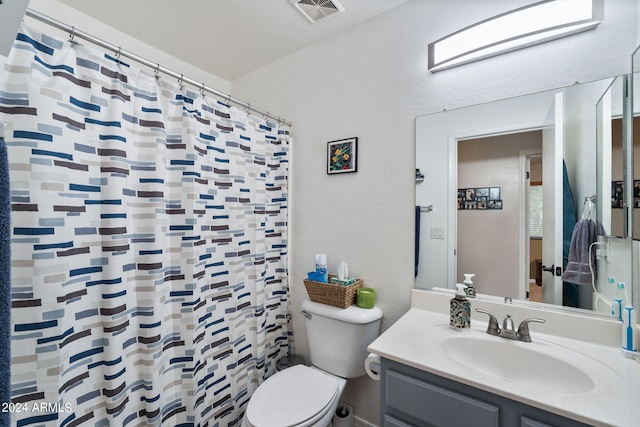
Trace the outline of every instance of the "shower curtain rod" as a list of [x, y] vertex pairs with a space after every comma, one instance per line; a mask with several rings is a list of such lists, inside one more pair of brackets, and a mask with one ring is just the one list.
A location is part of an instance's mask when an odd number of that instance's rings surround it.
[[154, 69], [155, 72], [161, 72], [177, 79], [181, 82], [187, 83], [203, 91], [211, 93], [229, 103], [233, 103], [261, 115], [275, 120], [280, 123], [291, 126], [292, 123], [273, 115], [268, 112], [210, 87], [189, 78], [185, 77], [181, 74], [166, 68], [157, 63], [151, 61], [131, 52], [125, 50], [118, 46], [116, 46], [77, 29], [31, 9], [27, 9], [26, 15], [60, 30], [70, 33], [70, 38], [79, 37], [103, 48], [114, 52], [116, 57], [123, 56]]

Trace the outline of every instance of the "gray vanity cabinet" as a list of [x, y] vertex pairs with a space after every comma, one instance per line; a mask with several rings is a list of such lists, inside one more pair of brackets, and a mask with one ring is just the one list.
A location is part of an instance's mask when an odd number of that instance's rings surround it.
[[468, 426], [479, 427], [587, 427], [588, 425], [560, 416], [472, 387], [383, 358], [381, 362], [381, 427], [464, 427]]

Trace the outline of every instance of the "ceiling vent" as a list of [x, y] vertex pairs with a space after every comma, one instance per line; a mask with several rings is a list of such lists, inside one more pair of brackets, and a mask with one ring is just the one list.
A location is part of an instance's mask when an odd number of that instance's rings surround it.
[[345, 10], [344, 6], [338, 0], [290, 0], [290, 3], [297, 9], [312, 23], [314, 23], [319, 20]]

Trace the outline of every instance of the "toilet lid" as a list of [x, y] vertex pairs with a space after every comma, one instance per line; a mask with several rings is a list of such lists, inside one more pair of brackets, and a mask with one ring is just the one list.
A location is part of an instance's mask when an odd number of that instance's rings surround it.
[[288, 427], [298, 425], [325, 411], [332, 402], [338, 391], [338, 383], [334, 378], [317, 370], [301, 365], [297, 365], [281, 371], [272, 376], [259, 386], [250, 399], [246, 413], [250, 425], [258, 427]]

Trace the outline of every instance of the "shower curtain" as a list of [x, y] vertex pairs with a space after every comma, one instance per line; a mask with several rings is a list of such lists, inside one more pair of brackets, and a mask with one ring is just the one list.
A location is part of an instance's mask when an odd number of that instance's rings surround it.
[[7, 123], [6, 135], [11, 181], [12, 320], [11, 413], [14, 425], [76, 426], [81, 424], [107, 426], [238, 426], [252, 391], [275, 370], [275, 361], [288, 353], [287, 211], [288, 129], [219, 102], [127, 64], [116, 56], [52, 37], [23, 26], [7, 61], [0, 70], [0, 121]]

